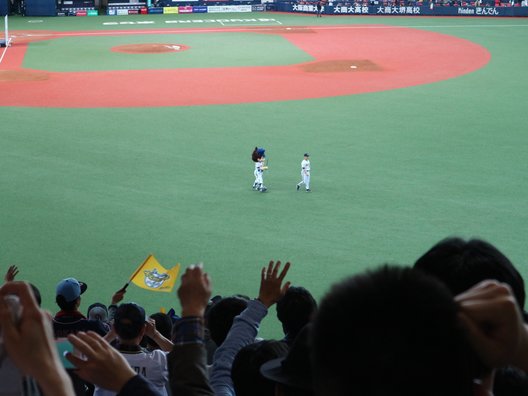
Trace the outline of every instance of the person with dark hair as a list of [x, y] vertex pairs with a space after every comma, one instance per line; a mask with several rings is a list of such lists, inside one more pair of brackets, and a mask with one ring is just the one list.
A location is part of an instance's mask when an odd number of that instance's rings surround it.
[[263, 376], [275, 384], [275, 392], [271, 396], [314, 396], [312, 377], [310, 333], [311, 326], [309, 323], [299, 332], [286, 356], [277, 358], [269, 361], [263, 364], [260, 371]]
[[261, 375], [260, 369], [263, 364], [273, 359], [280, 358], [286, 356], [289, 348], [285, 342], [273, 340], [264, 340], [246, 346], [239, 350], [232, 364], [231, 375], [236, 396], [275, 396], [275, 383]]
[[414, 267], [438, 278], [447, 285], [454, 295], [463, 292], [480, 282], [487, 279], [492, 279], [506, 283], [511, 287], [521, 310], [524, 310], [525, 298], [525, 290], [523, 278], [509, 259], [493, 245], [481, 239], [471, 239], [467, 241], [457, 237], [451, 237], [438, 242], [415, 262]]
[[105, 323], [108, 323], [108, 311], [107, 306], [101, 303], [93, 303], [88, 307], [87, 311], [87, 315], [88, 319], [93, 320], [97, 320], [101, 321]]
[[[296, 190], [299, 191], [300, 187], [304, 184], [307, 192], [310, 192], [310, 178], [311, 170], [310, 159], [310, 155], [307, 153], [305, 153], [302, 161], [301, 162], [301, 180], [296, 186]], [[320, 10], [318, 10], [318, 15], [320, 12]], [[320, 2], [318, 2], [319, 6]]]
[[[28, 378], [36, 380], [40, 389], [29, 389], [27, 379], [23, 388], [15, 394], [38, 394], [58, 396], [72, 396], [76, 394], [71, 381], [64, 367], [55, 344], [50, 315], [37, 305], [34, 295], [28, 283], [11, 281], [0, 287], [0, 328], [3, 352], [1, 359], [0, 371], [6, 368], [9, 359]], [[106, 386], [122, 395], [133, 396], [161, 396], [150, 384], [135, 373], [120, 354], [94, 332], [80, 333], [68, 335], [69, 340], [82, 355], [82, 359], [67, 352], [66, 357], [76, 368], [76, 372], [88, 382]], [[9, 379], [3, 378], [1, 390], [8, 391]]]
[[[113, 329], [117, 337], [116, 349], [123, 355], [135, 372], [141, 375], [152, 383], [161, 395], [167, 395], [166, 386], [168, 383], [167, 354], [161, 350], [147, 351], [139, 345], [147, 330], [146, 316], [143, 308], [135, 303], [123, 303], [117, 308], [114, 318]], [[168, 342], [172, 345], [169, 340], [164, 339], [159, 332], [150, 332], [149, 336], [153, 338], [156, 343], [161, 344]], [[94, 396], [114, 396], [114, 392], [96, 386]]]
[[[205, 325], [204, 332], [204, 339], [205, 345], [207, 352], [207, 363], [210, 367], [212, 365], [215, 351], [216, 351], [217, 347], [216, 343], [211, 339], [209, 329]], [[222, 299], [222, 295], [216, 295], [210, 299], [205, 310], [204, 316], [207, 318], [209, 310], [214, 304]]]
[[209, 331], [209, 336], [218, 348], [223, 343], [232, 325], [234, 318], [247, 308], [248, 300], [244, 298], [235, 296], [221, 298], [208, 309], [206, 319], [206, 326]]
[[[61, 339], [81, 331], [85, 332], [89, 331], [93, 331], [101, 336], [105, 336], [109, 332], [110, 328], [108, 324], [98, 320], [91, 320], [86, 318], [79, 310], [81, 302], [81, 296], [87, 289], [86, 283], [80, 282], [74, 278], [67, 278], [59, 282], [56, 288], [56, 302], [61, 310], [55, 314], [53, 321], [53, 327], [55, 338]], [[75, 370], [69, 369], [67, 371], [73, 383], [77, 395], [91, 394], [93, 390], [93, 385], [84, 381], [76, 374]]]
[[[493, 245], [481, 239], [471, 239], [467, 241], [457, 237], [451, 237], [438, 242], [415, 262], [414, 267], [441, 280], [454, 294], [459, 294], [487, 279], [492, 279], [509, 285], [521, 310], [523, 310], [525, 302], [525, 290], [523, 278], [509, 259]], [[483, 388], [491, 392], [493, 386], [494, 372], [489, 368], [482, 368], [479, 379]], [[520, 377], [510, 377], [509, 383]]]
[[422, 396], [472, 396], [478, 358], [466, 339], [458, 320], [459, 309], [450, 290], [438, 280], [417, 270], [386, 265], [378, 269], [350, 277], [334, 285], [322, 300], [313, 323], [313, 366], [315, 394], [327, 396], [361, 395]]
[[[165, 339], [170, 340], [172, 335], [172, 320], [166, 313], [158, 312], [151, 315], [148, 320], [149, 324], [154, 327], [153, 331], [154, 330], [158, 331]], [[152, 338], [145, 336], [146, 349], [151, 351], [155, 349], [164, 349], [156, 343]]]
[[54, 316], [53, 323], [54, 332], [56, 338], [66, 337], [68, 334], [75, 333], [79, 331], [93, 331], [104, 337], [109, 330], [109, 326], [101, 321], [97, 320], [89, 320], [78, 310], [81, 303], [81, 296], [87, 289], [86, 283], [80, 282], [74, 278], [67, 278], [60, 281], [56, 288], [56, 302], [61, 310]]
[[255, 180], [253, 184], [253, 189], [257, 191], [264, 192], [268, 189], [264, 186], [263, 179], [263, 171], [269, 169], [265, 164], [265, 149], [263, 148], [256, 147], [252, 153], [252, 160], [255, 164], [254, 172]]
[[231, 373], [232, 365], [236, 355], [241, 348], [249, 344], [254, 343], [262, 320], [268, 314], [268, 309], [282, 297], [290, 286], [290, 282], [283, 283], [291, 264], [288, 261], [281, 270], [281, 262], [270, 261], [267, 267], [262, 267], [259, 292], [257, 298], [248, 302], [247, 308], [238, 316], [234, 319], [233, 324], [225, 340], [215, 353], [213, 365], [210, 377], [210, 384], [216, 396], [234, 396], [235, 392]]
[[310, 322], [317, 308], [317, 303], [310, 292], [305, 287], [300, 287], [290, 286], [290, 287], [282, 298], [278, 301], [276, 306], [277, 316], [282, 325], [285, 336], [284, 340], [290, 347], [299, 332], [306, 324]]

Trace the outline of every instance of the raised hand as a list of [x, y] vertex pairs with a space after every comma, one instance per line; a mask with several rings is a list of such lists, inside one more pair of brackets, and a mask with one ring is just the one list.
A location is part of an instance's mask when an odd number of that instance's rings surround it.
[[125, 286], [114, 293], [111, 300], [111, 305], [116, 305], [124, 299], [124, 295], [126, 294], [126, 290]]
[[512, 292], [509, 285], [495, 281], [488, 280], [480, 283], [455, 297], [455, 301], [459, 304], [461, 311], [459, 318], [468, 333], [468, 339], [483, 361], [490, 367], [499, 367], [507, 365], [513, 365], [526, 371], [528, 367], [528, 332], [524, 324], [520, 309]]
[[19, 271], [17, 266], [15, 265], [10, 265], [4, 277], [4, 280], [7, 284], [7, 282], [11, 282], [15, 280], [16, 275], [18, 275]]
[[210, 298], [212, 289], [210, 280], [208, 274], [204, 272], [202, 264], [189, 266], [181, 278], [181, 285], [177, 292], [182, 308], [182, 317], [193, 316], [203, 317], [206, 308]]
[[82, 358], [70, 353], [65, 356], [76, 368], [76, 373], [84, 380], [105, 389], [117, 392], [136, 374], [125, 359], [122, 354], [115, 349], [97, 333], [91, 331], [89, 332], [80, 332], [68, 335], [68, 339], [72, 344], [76, 351], [82, 354]]
[[[29, 283], [12, 281], [5, 284], [0, 288], [0, 327], [4, 342], [3, 347], [16, 366], [25, 374], [35, 378], [46, 395], [73, 395], [73, 386], [59, 358], [55, 343], [50, 315], [39, 308]], [[6, 298], [11, 298], [11, 305]], [[14, 301], [12, 296], [13, 295], [17, 297]]]
[[281, 265], [281, 261], [277, 261], [275, 264], [273, 260], [269, 262], [267, 268], [263, 267], [261, 271], [261, 280], [258, 300], [262, 302], [268, 308], [278, 301], [287, 291], [291, 283], [287, 282], [283, 285], [282, 283], [290, 267], [290, 262], [287, 262], [279, 275], [279, 272]]

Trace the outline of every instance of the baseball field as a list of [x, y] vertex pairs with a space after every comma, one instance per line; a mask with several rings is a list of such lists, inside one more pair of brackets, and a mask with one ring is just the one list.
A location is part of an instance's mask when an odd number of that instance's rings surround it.
[[[215, 294], [257, 294], [261, 267], [271, 259], [293, 262], [288, 279], [321, 297], [331, 284], [342, 277], [386, 262], [408, 266], [434, 243], [447, 236], [478, 237], [491, 241], [512, 260], [524, 276], [528, 274], [526, 238], [528, 233], [528, 76], [528, 20], [523, 18], [471, 18], [314, 16], [276, 13], [145, 15], [62, 18], [10, 17], [11, 48], [0, 48], [0, 270], [14, 264], [20, 268], [19, 278], [36, 283], [43, 295], [43, 305], [54, 312], [55, 283], [70, 275], [89, 284], [81, 309], [96, 301], [106, 303], [150, 253], [165, 267], [203, 262], [212, 279]], [[126, 299], [143, 304], [149, 312], [179, 306], [175, 294], [153, 293], [130, 285]], [[255, 145], [266, 149], [269, 169], [264, 175], [267, 193], [253, 192], [253, 164], [250, 157]], [[311, 154], [311, 194], [294, 188], [300, 180], [300, 164], [306, 151]], [[267, 318], [263, 325], [263, 336], [280, 337], [277, 320]]]

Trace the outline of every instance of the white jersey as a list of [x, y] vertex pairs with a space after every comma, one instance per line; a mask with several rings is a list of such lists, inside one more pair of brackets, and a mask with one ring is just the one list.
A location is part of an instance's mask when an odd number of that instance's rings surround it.
[[[133, 370], [147, 379], [156, 387], [160, 394], [165, 396], [168, 395], [166, 388], [168, 381], [167, 354], [160, 350], [155, 350], [151, 352], [147, 351], [135, 352], [121, 352]], [[116, 393], [96, 386], [95, 389], [94, 396], [115, 396]]]
[[311, 175], [310, 174], [310, 161], [308, 160], [303, 159], [301, 163], [301, 174]]
[[262, 167], [264, 166], [264, 163], [259, 161], [257, 162], [255, 162], [255, 174], [260, 173], [264, 172], [263, 171]]

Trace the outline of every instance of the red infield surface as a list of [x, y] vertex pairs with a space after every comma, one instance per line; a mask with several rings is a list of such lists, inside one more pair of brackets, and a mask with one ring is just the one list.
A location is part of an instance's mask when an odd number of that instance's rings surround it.
[[[21, 65], [30, 39], [18, 39], [8, 51], [0, 66], [0, 87], [6, 93], [0, 96], [0, 106], [61, 107], [72, 108], [184, 106], [296, 100], [375, 92], [435, 82], [467, 74], [486, 65], [490, 58], [489, 52], [477, 44], [452, 36], [415, 29], [377, 25], [356, 26], [226, 29], [220, 31], [247, 31], [281, 35], [313, 57], [313, 62], [284, 66], [262, 67], [202, 68], [149, 71], [151, 70], [62, 73], [23, 69]], [[133, 34], [152, 34], [151, 31], [134, 31]], [[192, 33], [188, 28], [173, 31]], [[115, 31], [101, 34], [113, 35]], [[219, 28], [210, 30], [219, 33]]]

